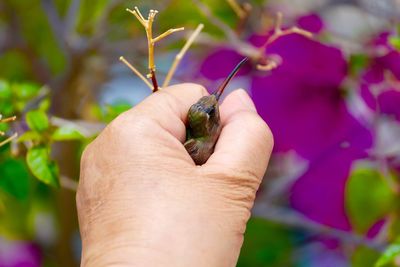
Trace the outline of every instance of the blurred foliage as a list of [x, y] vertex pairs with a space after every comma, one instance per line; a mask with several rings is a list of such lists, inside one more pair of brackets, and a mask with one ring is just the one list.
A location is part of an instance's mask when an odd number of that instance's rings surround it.
[[282, 226], [274, 224], [258, 218], [252, 218], [248, 223], [244, 241], [237, 267], [252, 266], [257, 266], [261, 267], [265, 266], [290, 266], [293, 264], [291, 256], [291, 248], [293, 244], [290, 232]]
[[[384, 218], [386, 214], [390, 213], [395, 206], [396, 201], [394, 193], [386, 180], [393, 178], [389, 177], [383, 177], [383, 175], [375, 169], [356, 169], [349, 177], [346, 188], [346, 203], [349, 217], [355, 230], [363, 234], [367, 232], [372, 227], [374, 223]], [[368, 212], [364, 211], [368, 208]]]
[[[114, 68], [119, 56], [126, 55], [133, 59], [136, 66], [143, 71], [146, 67], [146, 43], [142, 26], [124, 8], [138, 5], [145, 15], [150, 8], [161, 11], [156, 19], [155, 30], [160, 33], [172, 27], [183, 26], [187, 29], [193, 29], [200, 23], [205, 23], [206, 45], [190, 54], [192, 60], [201, 62], [215, 46], [219, 47], [227, 44], [227, 34], [197, 8], [196, 1], [169, 0], [164, 1], [78, 0], [1, 0], [0, 7], [0, 113], [3, 117], [17, 116], [17, 122], [0, 123], [0, 131], [6, 132], [8, 136], [18, 132], [18, 138], [0, 148], [0, 267], [3, 239], [18, 240], [39, 246], [42, 257], [30, 266], [79, 266], [79, 255], [78, 232], [74, 198], [79, 172], [79, 160], [84, 147], [95, 137], [105, 124], [132, 107], [132, 103], [123, 99], [109, 103], [100, 101], [102, 91], [106, 82], [115, 78]], [[319, 234], [328, 234], [330, 227], [321, 232], [314, 224], [293, 225], [311, 238], [297, 242], [298, 233], [292, 230], [293, 224], [284, 219], [279, 222], [254, 217], [249, 221], [238, 266], [302, 267], [299, 258], [319, 255], [297, 255], [298, 248], [311, 247], [316, 243], [336, 253], [339, 259], [344, 254], [349, 266], [359, 267], [378, 266], [394, 266], [400, 255], [398, 237], [400, 232], [399, 190], [398, 169], [386, 166], [386, 171], [372, 163], [366, 167], [354, 167], [345, 181], [344, 208], [351, 225], [345, 234], [359, 236], [365, 244], [353, 241], [349, 244], [336, 232], [343, 230], [331, 229], [335, 245], [326, 244], [319, 240]], [[385, 68], [379, 49], [361, 46], [359, 50], [341, 49], [346, 55], [348, 74], [342, 86], [352, 88], [346, 96], [349, 103], [354, 93], [353, 86], [363, 80], [363, 75], [371, 69]], [[247, 22], [247, 28], [237, 36], [245, 43], [258, 30], [267, 28], [272, 19], [270, 15], [284, 6], [286, 1], [253, 0], [248, 2], [252, 5], [254, 14]], [[238, 17], [225, 1], [204, 0], [212, 15], [230, 27], [234, 34], [241, 22]], [[169, 59], [183, 44], [182, 33], [167, 38], [156, 48], [157, 60], [166, 54]], [[294, 1], [286, 4], [289, 16], [288, 21], [295, 24], [297, 17], [310, 10], [293, 12], [291, 5], [298, 7]], [[400, 52], [399, 25], [396, 34], [389, 35], [388, 45]], [[333, 41], [328, 31], [316, 36], [316, 42]], [[278, 198], [279, 205], [288, 205], [289, 194]], [[253, 69], [249, 75], [252, 79], [262, 76]], [[296, 75], [304, 75], [302, 66], [296, 66]], [[368, 241], [379, 242], [379, 248], [368, 246]], [[320, 69], [322, 63], [311, 61], [315, 70]], [[22, 258], [23, 253], [17, 250], [15, 259]], [[379, 230], [375, 229], [379, 223], [383, 225]], [[285, 84], [291, 77], [285, 76]], [[323, 266], [318, 262], [311, 266]], [[393, 154], [384, 161], [392, 160]], [[269, 3], [278, 2], [270, 8]], [[286, 177], [285, 173], [274, 175]], [[187, 77], [198, 77], [192, 73]], [[308, 95], [304, 99], [313, 97]]]

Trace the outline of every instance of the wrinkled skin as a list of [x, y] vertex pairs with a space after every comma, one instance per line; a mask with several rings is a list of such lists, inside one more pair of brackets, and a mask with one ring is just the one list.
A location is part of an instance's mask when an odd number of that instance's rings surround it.
[[104, 131], [84, 150], [81, 162], [81, 173], [77, 196], [77, 205], [83, 250], [82, 255], [82, 266], [164, 266], [201, 266], [214, 267], [235, 266], [243, 240], [245, 228], [256, 193], [266, 168], [273, 142], [271, 133], [266, 125], [256, 112], [251, 100], [243, 90], [238, 90], [228, 95], [220, 107], [221, 122], [222, 130], [214, 151], [207, 163], [197, 167], [183, 145], [186, 138], [186, 125], [187, 112], [191, 105], [207, 93], [203, 87], [193, 84], [183, 84], [165, 88], [150, 96], [134, 108], [122, 114], [107, 126]]

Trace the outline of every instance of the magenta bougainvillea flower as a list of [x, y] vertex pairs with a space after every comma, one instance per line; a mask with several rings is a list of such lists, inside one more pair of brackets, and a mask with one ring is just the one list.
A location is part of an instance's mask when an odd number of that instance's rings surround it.
[[0, 238], [0, 266], [5, 267], [41, 267], [41, 255], [40, 250], [38, 246], [30, 242], [20, 241], [11, 241], [4, 239]]
[[[347, 62], [339, 49], [321, 43], [297, 34], [282, 37], [268, 46], [265, 55], [279, 57], [281, 61], [280, 65], [269, 73], [252, 72], [251, 94], [260, 114], [269, 125], [274, 135], [275, 142], [274, 153], [294, 151], [309, 162], [309, 168], [294, 184], [291, 190], [290, 201], [293, 207], [312, 219], [330, 226], [349, 231], [351, 227], [345, 212], [344, 195], [346, 181], [349, 175], [352, 163], [356, 160], [367, 156], [367, 151], [372, 145], [372, 135], [369, 129], [355, 118], [349, 111], [341, 84], [347, 74]], [[223, 77], [228, 70], [218, 73], [227, 61], [232, 63], [240, 60], [241, 56], [232, 50], [218, 49], [209, 56], [204, 63], [202, 74], [208, 78], [214, 79]], [[299, 19], [299, 25], [306, 29], [318, 32], [322, 30], [323, 24], [317, 16], [310, 16]], [[260, 48], [271, 33], [263, 35], [254, 35], [249, 38], [249, 42]], [[214, 67], [215, 73], [205, 71]]]
[[304, 16], [299, 17], [297, 20], [297, 25], [301, 28], [308, 31], [313, 33], [316, 34], [320, 33], [323, 29], [324, 27], [324, 23], [320, 16], [316, 14], [312, 13]]
[[371, 137], [369, 131], [351, 115], [348, 109], [340, 86], [347, 72], [346, 62], [339, 50], [322, 44], [299, 35], [290, 35], [279, 39], [268, 48], [268, 54], [278, 54], [282, 59], [282, 64], [269, 75], [261, 76], [253, 78], [252, 90], [253, 98], [262, 117], [267, 121], [275, 136], [275, 151], [282, 152], [293, 150], [305, 158], [311, 160], [316, 159], [322, 155], [339, 146], [344, 146], [363, 151], [371, 146]]
[[[217, 49], [207, 56], [207, 57], [201, 65], [200, 70], [200, 74], [201, 74], [208, 79], [213, 80], [221, 79], [226, 77], [232, 70], [233, 66], [234, 66], [243, 59], [243, 56], [239, 55], [235, 50], [227, 49], [222, 47]], [[248, 73], [251, 67], [247, 64], [241, 68], [237, 74], [237, 76], [243, 75]]]
[[372, 43], [372, 47], [386, 51], [382, 54], [373, 58], [369, 66], [362, 76], [362, 80], [360, 93], [366, 103], [372, 110], [377, 111], [385, 115], [391, 116], [400, 121], [400, 52], [397, 51], [388, 43], [389, 33], [383, 33], [376, 38]]

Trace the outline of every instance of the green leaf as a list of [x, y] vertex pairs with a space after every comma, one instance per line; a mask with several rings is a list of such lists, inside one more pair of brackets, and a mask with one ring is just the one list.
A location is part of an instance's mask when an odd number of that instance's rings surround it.
[[358, 74], [360, 71], [366, 68], [370, 61], [368, 55], [362, 54], [352, 54], [350, 57], [349, 61], [349, 65], [350, 73], [354, 75]]
[[8, 99], [12, 94], [11, 88], [8, 82], [4, 81], [5, 80], [0, 80], [0, 99]]
[[42, 132], [48, 129], [49, 127], [49, 121], [47, 115], [44, 111], [40, 110], [32, 110], [34, 111], [29, 111], [26, 115], [26, 121], [31, 130]]
[[360, 246], [355, 249], [351, 256], [351, 267], [373, 267], [375, 262], [379, 257], [379, 253], [376, 251], [372, 249], [368, 248], [364, 246]]
[[12, 87], [17, 97], [23, 99], [29, 99], [35, 97], [38, 93], [40, 89], [40, 86], [36, 84], [30, 83], [21, 83], [17, 84], [13, 84]]
[[398, 36], [394, 37], [390, 37], [389, 41], [392, 46], [396, 49], [400, 51], [400, 37], [396, 37]]
[[18, 142], [33, 141], [38, 142], [42, 140], [43, 138], [41, 134], [37, 132], [33, 131], [27, 131], [18, 138]]
[[390, 245], [381, 256], [378, 260], [375, 265], [375, 267], [382, 267], [393, 262], [396, 258], [396, 257], [400, 256], [400, 243], [397, 243]]
[[57, 165], [50, 159], [49, 154], [49, 149], [44, 146], [37, 146], [39, 147], [34, 147], [29, 150], [26, 157], [27, 163], [29, 168], [36, 178], [45, 183], [52, 186], [59, 187], [58, 171]]
[[75, 140], [79, 140], [84, 138], [84, 136], [76, 129], [72, 126], [62, 126], [55, 131], [52, 136], [52, 140], [57, 141]]
[[22, 200], [27, 198], [29, 191], [29, 171], [23, 161], [22, 161], [9, 158], [5, 160], [0, 164], [0, 186], [3, 190], [12, 195], [18, 199]]
[[238, 262], [237, 267], [258, 266], [292, 266], [293, 264], [291, 255], [293, 247], [291, 236], [292, 233], [283, 227], [259, 218], [251, 218], [248, 222], [243, 244]]
[[104, 120], [107, 122], [109, 122], [116, 118], [117, 116], [126, 111], [130, 109], [132, 106], [131, 104], [121, 101], [123, 102], [117, 102], [110, 105], [106, 105], [105, 108], [105, 113]]
[[383, 176], [376, 169], [356, 169], [349, 178], [347, 183], [345, 196], [346, 200], [346, 209], [353, 227], [360, 233], [366, 233], [370, 227], [380, 219], [387, 215], [394, 206], [395, 200], [394, 194]]
[[51, 103], [49, 98], [44, 98], [39, 104], [39, 110], [41, 110], [45, 112], [47, 112], [50, 107]]

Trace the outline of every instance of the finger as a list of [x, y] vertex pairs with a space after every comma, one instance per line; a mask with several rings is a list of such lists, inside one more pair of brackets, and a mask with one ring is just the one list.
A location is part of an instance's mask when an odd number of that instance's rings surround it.
[[129, 115], [136, 116], [142, 116], [150, 118], [158, 123], [164, 129], [169, 132], [183, 143], [186, 135], [186, 129], [185, 125], [189, 108], [203, 96], [208, 95], [208, 93], [204, 87], [197, 84], [185, 83], [183, 84], [175, 85], [162, 89], [151, 95], [138, 105], [126, 113]]
[[249, 173], [254, 174], [257, 178], [261, 179], [264, 175], [273, 146], [273, 138], [270, 130], [266, 124], [258, 114], [252, 101], [248, 95], [243, 89], [239, 89], [228, 95], [220, 107], [221, 121], [223, 127], [214, 152], [207, 162], [207, 166], [215, 166], [221, 168], [225, 167], [234, 170], [238, 170]]

